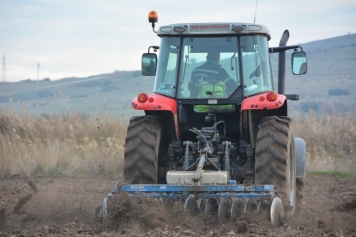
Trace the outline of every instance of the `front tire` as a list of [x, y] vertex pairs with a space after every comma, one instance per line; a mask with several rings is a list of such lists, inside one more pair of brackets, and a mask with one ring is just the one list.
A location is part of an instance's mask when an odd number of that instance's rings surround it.
[[158, 170], [160, 151], [163, 147], [161, 147], [162, 133], [162, 124], [159, 118], [154, 116], [142, 116], [138, 117], [133, 117], [130, 121], [127, 132], [124, 156], [124, 181], [128, 184], [156, 184], [162, 182], [158, 174]]
[[260, 122], [257, 133], [255, 155], [255, 184], [270, 184], [274, 185], [276, 190], [278, 190], [278, 195], [283, 201], [286, 210], [288, 210], [290, 214], [294, 214], [296, 203], [296, 170], [294, 146], [294, 141], [292, 131], [292, 122], [290, 118], [284, 117], [270, 116], [272, 117], [263, 117]]

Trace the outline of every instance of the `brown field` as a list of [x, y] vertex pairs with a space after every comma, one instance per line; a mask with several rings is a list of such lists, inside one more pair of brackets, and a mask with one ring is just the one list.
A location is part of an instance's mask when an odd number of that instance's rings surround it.
[[291, 219], [279, 228], [273, 228], [267, 215], [254, 213], [244, 215], [235, 222], [229, 221], [223, 224], [216, 222], [204, 223], [204, 215], [193, 216], [185, 212], [182, 205], [178, 203], [175, 209], [165, 209], [154, 199], [135, 201], [121, 195], [116, 200], [116, 208], [113, 216], [107, 222], [102, 223], [100, 218], [94, 218], [94, 209], [101, 204], [103, 199], [116, 183], [122, 183], [122, 178], [115, 179], [102, 177], [37, 176], [32, 178], [18, 176], [4, 177], [0, 179], [0, 236], [133, 236], [231, 236], [349, 236], [356, 236], [356, 179], [343, 179], [327, 176], [308, 174], [305, 180], [304, 210], [299, 219]]
[[[117, 215], [112, 217], [109, 222], [102, 223], [100, 218], [94, 218], [94, 208], [99, 206], [106, 195], [117, 183], [122, 183], [122, 169], [126, 122], [103, 115], [91, 117], [80, 113], [64, 115], [54, 115], [47, 117], [23, 115], [12, 113], [0, 113], [0, 236], [182, 236], [356, 236], [356, 164], [355, 160], [356, 134], [356, 119], [350, 114], [333, 114], [323, 117], [317, 117], [311, 113], [307, 116], [294, 115], [294, 134], [305, 139], [307, 146], [308, 172], [324, 171], [324, 176], [309, 173], [305, 180], [304, 211], [299, 219], [288, 220], [279, 230], [272, 227], [266, 215], [256, 216], [245, 215], [235, 223], [204, 223], [202, 216], [192, 217], [180, 209], [168, 211], [154, 202], [145, 201], [133, 203], [124, 197], [118, 200]], [[342, 178], [339, 174], [345, 174], [346, 178]]]

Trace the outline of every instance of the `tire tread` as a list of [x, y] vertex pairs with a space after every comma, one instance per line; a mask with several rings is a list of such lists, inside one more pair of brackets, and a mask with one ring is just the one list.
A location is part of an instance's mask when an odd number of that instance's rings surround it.
[[139, 117], [133, 117], [130, 121], [127, 131], [127, 134], [125, 142], [124, 163], [124, 182], [128, 184], [156, 184], [158, 181], [157, 166], [158, 168], [158, 157], [162, 128], [159, 118], [152, 116], [141, 116]]

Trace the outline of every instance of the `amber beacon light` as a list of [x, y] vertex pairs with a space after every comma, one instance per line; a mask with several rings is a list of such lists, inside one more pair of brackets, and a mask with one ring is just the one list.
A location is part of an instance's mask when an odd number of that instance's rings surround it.
[[158, 20], [158, 15], [156, 11], [153, 10], [149, 12], [148, 15], [148, 19], [150, 23], [156, 23]]

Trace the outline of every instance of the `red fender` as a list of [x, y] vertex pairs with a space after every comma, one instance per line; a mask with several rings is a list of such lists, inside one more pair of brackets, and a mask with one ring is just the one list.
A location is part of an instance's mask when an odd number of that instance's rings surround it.
[[278, 98], [274, 101], [269, 101], [267, 98], [267, 94], [271, 93], [272, 92], [267, 92], [265, 93], [264, 93], [249, 97], [243, 100], [241, 107], [241, 111], [246, 110], [253, 110], [272, 109], [276, 109], [280, 108], [284, 104], [286, 100], [286, 95], [276, 94]]
[[137, 110], [152, 111], [171, 111], [174, 117], [174, 118], [176, 137], [178, 140], [178, 128], [177, 107], [177, 103], [175, 99], [171, 98], [158, 94], [153, 93], [155, 94], [149, 94], [146, 102], [142, 103], [138, 101], [137, 97], [133, 100], [131, 104], [132, 108]]

